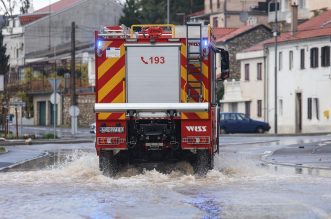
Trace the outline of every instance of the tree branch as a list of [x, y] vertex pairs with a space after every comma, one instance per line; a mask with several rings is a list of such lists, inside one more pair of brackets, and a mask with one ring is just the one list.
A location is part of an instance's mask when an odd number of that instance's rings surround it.
[[8, 10], [7, 6], [4, 0], [0, 0], [1, 4], [2, 3], [4, 10], [5, 8], [5, 13], [9, 15], [10, 16], [12, 16], [12, 12], [11, 14], [10, 10]]

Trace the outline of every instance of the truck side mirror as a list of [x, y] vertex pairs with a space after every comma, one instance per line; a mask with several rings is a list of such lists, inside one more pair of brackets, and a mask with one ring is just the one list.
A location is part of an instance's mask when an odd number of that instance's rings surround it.
[[223, 81], [228, 78], [229, 78], [230, 74], [229, 67], [229, 52], [223, 49], [222, 48], [220, 52], [221, 60], [221, 75], [220, 79]]

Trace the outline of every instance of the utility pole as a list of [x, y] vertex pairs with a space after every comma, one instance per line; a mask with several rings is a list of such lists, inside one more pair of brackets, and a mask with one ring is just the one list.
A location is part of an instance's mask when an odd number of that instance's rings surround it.
[[72, 22], [71, 35], [71, 100], [72, 104], [70, 105], [75, 106], [76, 104], [76, 77], [75, 60], [75, 52], [76, 54], [75, 47], [75, 22]]
[[277, 110], [278, 112], [277, 95], [278, 97], [277, 90], [278, 82], [277, 71], [277, 67], [278, 43], [278, 8], [279, 10], [278, 4], [278, 0], [275, 0], [275, 29], [274, 33], [275, 39], [275, 52], [274, 57], [275, 55], [274, 72], [274, 81], [275, 79], [274, 88], [275, 95], [274, 100], [274, 106], [275, 104], [274, 111], [274, 124], [275, 134], [279, 133], [278, 132], [278, 115]]
[[170, 24], [170, 0], [167, 0], [167, 24]]
[[71, 118], [71, 122], [72, 134], [74, 137], [77, 132], [77, 125], [78, 123], [77, 118], [79, 114], [79, 108], [77, 107], [76, 94], [76, 74], [75, 63], [76, 65], [75, 58], [75, 22], [72, 22], [71, 42], [71, 101], [72, 103], [70, 108], [69, 111]]

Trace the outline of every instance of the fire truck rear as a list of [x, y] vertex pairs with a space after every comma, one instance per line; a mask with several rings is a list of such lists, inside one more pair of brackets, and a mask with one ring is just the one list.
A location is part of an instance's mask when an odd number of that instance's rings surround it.
[[221, 79], [228, 77], [228, 53], [224, 50], [215, 46], [213, 32], [209, 27], [194, 23], [189, 23], [184, 26], [162, 25], [133, 25], [130, 30], [122, 26], [105, 27], [101, 32], [95, 32], [96, 71], [96, 102], [95, 106], [96, 118], [96, 150], [99, 157], [99, 166], [105, 175], [115, 176], [121, 166], [128, 164], [155, 163], [186, 161], [190, 162], [197, 174], [204, 174], [213, 167], [213, 156], [219, 149], [219, 111], [216, 95], [216, 67], [220, 56], [222, 69]]

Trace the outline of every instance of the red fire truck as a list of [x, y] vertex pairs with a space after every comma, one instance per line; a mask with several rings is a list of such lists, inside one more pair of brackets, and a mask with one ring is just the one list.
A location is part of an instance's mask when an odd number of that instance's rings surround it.
[[99, 157], [99, 166], [105, 175], [114, 176], [122, 165], [129, 163], [130, 164], [174, 162], [186, 160], [191, 163], [196, 173], [204, 174], [213, 167], [213, 156], [219, 149], [219, 111], [216, 94], [217, 84], [216, 74], [217, 66], [221, 66], [221, 79], [228, 77], [228, 52], [215, 46], [213, 31], [210, 27], [195, 23], [188, 23], [184, 26], [164, 25], [134, 25], [129, 29], [123, 26], [116, 26], [106, 27], [101, 31], [95, 33], [96, 70], [96, 102], [95, 106], [96, 118], [96, 150]]

